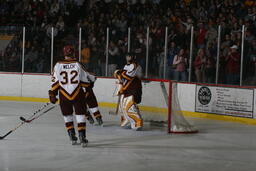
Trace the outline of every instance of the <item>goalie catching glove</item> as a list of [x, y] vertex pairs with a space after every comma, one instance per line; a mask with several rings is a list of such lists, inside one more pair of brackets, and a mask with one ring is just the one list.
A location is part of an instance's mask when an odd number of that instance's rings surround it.
[[115, 83], [119, 84], [118, 89], [118, 91], [116, 95], [118, 95], [116, 96], [120, 95], [124, 93], [123, 87], [122, 89], [122, 84], [123, 82], [121, 74], [122, 74], [122, 70], [117, 70], [114, 72], [114, 76], [117, 80], [118, 78], [118, 82]]
[[121, 82], [122, 80], [122, 75], [121, 77], [122, 71], [123, 70], [116, 70], [113, 75], [113, 76]]

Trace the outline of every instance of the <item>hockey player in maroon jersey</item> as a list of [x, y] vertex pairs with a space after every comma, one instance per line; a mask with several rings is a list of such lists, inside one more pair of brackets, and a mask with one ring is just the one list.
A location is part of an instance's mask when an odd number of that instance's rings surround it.
[[[90, 85], [84, 89], [86, 89], [85, 93], [86, 103], [86, 104], [88, 107], [89, 108], [86, 114], [86, 117], [90, 124], [94, 124], [94, 120], [91, 114], [93, 114], [96, 119], [98, 123], [98, 125], [102, 125], [103, 123], [102, 116], [99, 110], [98, 105], [97, 99], [95, 95], [93, 90], [94, 84], [95, 80], [96, 82], [96, 77], [94, 77], [92, 81], [89, 77], [88, 79], [90, 83]], [[85, 71], [86, 69], [86, 67], [85, 67], [82, 62], [81, 64], [83, 67]], [[91, 75], [93, 75], [92, 73]]]
[[77, 120], [77, 126], [79, 137], [80, 142], [83, 147], [87, 146], [88, 141], [86, 138], [86, 120], [85, 115], [87, 110], [85, 103], [86, 103], [84, 93], [84, 89], [90, 85], [89, 78], [91, 81], [95, 81], [95, 77], [84, 70], [80, 63], [75, 59], [74, 52], [74, 47], [68, 45], [63, 48], [64, 60], [57, 62], [54, 68], [52, 75], [52, 83], [51, 88], [49, 91], [49, 98], [52, 103], [56, 103], [58, 99], [56, 97], [59, 93], [60, 106], [64, 119], [68, 134], [73, 145], [76, 144], [77, 140], [73, 119], [73, 109], [74, 107], [76, 122]]
[[94, 120], [90, 113], [92, 113], [96, 119], [99, 125], [102, 125], [103, 123], [102, 116], [100, 112], [98, 107], [98, 103], [95, 95], [93, 91], [93, 88], [94, 84], [95, 83], [91, 82], [89, 87], [86, 88], [86, 94], [85, 92], [86, 102], [88, 106], [89, 110], [89, 112], [88, 110], [86, 116], [90, 123], [93, 124], [94, 122]]
[[127, 63], [122, 70], [116, 70], [113, 76], [119, 80], [119, 84], [121, 84], [119, 92], [119, 95], [121, 95], [120, 106], [123, 115], [121, 117], [121, 127], [127, 128], [131, 128], [134, 130], [141, 130], [143, 126], [143, 122], [137, 103], [138, 105], [141, 101], [142, 91], [141, 79], [142, 75], [142, 69], [140, 65], [135, 61], [135, 57], [133, 54], [129, 53], [126, 55], [126, 59]]

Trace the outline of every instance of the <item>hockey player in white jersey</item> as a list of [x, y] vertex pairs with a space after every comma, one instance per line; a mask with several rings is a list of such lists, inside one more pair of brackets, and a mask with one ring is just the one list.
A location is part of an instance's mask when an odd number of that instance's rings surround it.
[[86, 120], [85, 116], [86, 112], [86, 103], [84, 93], [84, 88], [89, 87], [89, 82], [88, 77], [91, 80], [95, 79], [95, 76], [91, 75], [83, 69], [81, 65], [76, 59], [74, 55], [74, 48], [69, 45], [64, 47], [63, 51], [65, 59], [56, 63], [54, 70], [52, 74], [52, 85], [49, 91], [49, 98], [52, 103], [56, 103], [57, 99], [56, 97], [59, 93], [60, 107], [63, 115], [68, 134], [73, 145], [76, 144], [77, 140], [73, 119], [73, 109], [74, 107], [76, 122], [77, 120], [77, 126], [79, 137], [80, 142], [83, 147], [87, 146], [88, 141], [86, 138]]
[[123, 114], [121, 117], [121, 127], [126, 128], [130, 128], [134, 130], [141, 130], [143, 126], [143, 121], [139, 110], [138, 105], [141, 101], [142, 91], [141, 79], [142, 75], [142, 69], [140, 65], [135, 61], [135, 57], [133, 54], [129, 53], [126, 55], [126, 59], [127, 63], [124, 67], [123, 70], [116, 70], [114, 74], [114, 77], [118, 79], [120, 84], [121, 84], [121, 87], [119, 91], [119, 95], [121, 95], [120, 106]]

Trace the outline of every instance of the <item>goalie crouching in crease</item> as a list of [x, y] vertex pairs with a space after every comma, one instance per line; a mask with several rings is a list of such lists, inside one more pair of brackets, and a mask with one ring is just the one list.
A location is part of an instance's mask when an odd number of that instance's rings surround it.
[[116, 70], [114, 73], [114, 77], [118, 79], [119, 89], [117, 94], [121, 96], [120, 103], [120, 107], [122, 112], [121, 121], [121, 127], [129, 129], [130, 128], [137, 131], [142, 130], [143, 124], [143, 120], [140, 114], [140, 112], [137, 104], [141, 103], [142, 89], [141, 79], [142, 75], [142, 69], [140, 65], [134, 60], [136, 60], [134, 55], [130, 53], [126, 54], [126, 59], [127, 63], [122, 70]]

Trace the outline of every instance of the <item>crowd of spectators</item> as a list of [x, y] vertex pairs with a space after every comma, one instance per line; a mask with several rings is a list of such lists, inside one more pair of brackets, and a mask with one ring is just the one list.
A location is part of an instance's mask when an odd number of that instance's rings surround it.
[[[54, 37], [56, 38], [55, 45], [55, 52], [56, 57], [55, 62], [59, 59], [59, 47], [64, 44], [57, 40], [66, 40], [67, 37], [70, 37], [70, 33], [72, 29], [65, 29], [76, 27], [79, 17], [83, 17], [84, 11], [86, 11], [84, 0], [34, 0], [0, 0], [0, 34], [4, 34], [15, 35], [15, 38], [9, 43], [4, 52], [2, 52], [2, 59], [5, 67], [4, 71], [14, 71], [21, 72], [21, 60], [22, 34], [22, 27], [26, 26], [25, 49], [25, 61], [24, 72], [37, 72], [41, 73], [50, 72], [50, 62], [51, 38], [52, 26], [54, 29]], [[13, 59], [18, 62], [16, 67], [12, 67], [9, 63], [13, 63]]]
[[[78, 31], [81, 26], [82, 30], [82, 62], [88, 63], [87, 68], [99, 75], [105, 75], [105, 70], [106, 28], [109, 27], [109, 49], [108, 72], [110, 77], [115, 69], [122, 67], [125, 61], [124, 55], [127, 51], [128, 47], [128, 27], [131, 27], [131, 42], [130, 47], [131, 51], [135, 53], [138, 61], [145, 70], [146, 63], [146, 47], [148, 43], [149, 51], [148, 50], [149, 59], [149, 77], [155, 77], [159, 78], [163, 77], [164, 59], [165, 27], [168, 27], [168, 42], [167, 67], [166, 77], [170, 79], [175, 79], [181, 81], [188, 81], [189, 54], [191, 27], [194, 26], [194, 34], [192, 68], [192, 81], [212, 83], [215, 82], [215, 75], [216, 67], [218, 26], [221, 26], [220, 62], [218, 83], [239, 84], [242, 30], [242, 25], [245, 25], [244, 60], [244, 78], [245, 82], [255, 81], [256, 75], [256, 2], [252, 0], [177, 0], [170, 1], [166, 0], [97, 0], [92, 1], [86, 0], [13, 0], [6, 1], [0, 0], [0, 17], [0, 26], [4, 26], [9, 25], [12, 30], [14, 25], [24, 25], [30, 28], [31, 36], [27, 39], [26, 54], [26, 59], [34, 65], [29, 64], [28, 72], [48, 72], [50, 67], [45, 67], [49, 64], [50, 48], [51, 27], [54, 27], [54, 51], [55, 61], [61, 58], [61, 50], [64, 44], [73, 44], [78, 50]], [[147, 28], [149, 28], [149, 40], [147, 40]], [[34, 58], [41, 53], [41, 59]], [[4, 32], [2, 28], [6, 29], [6, 27], [0, 27], [2, 32]], [[30, 67], [37, 65], [37, 67]]]

